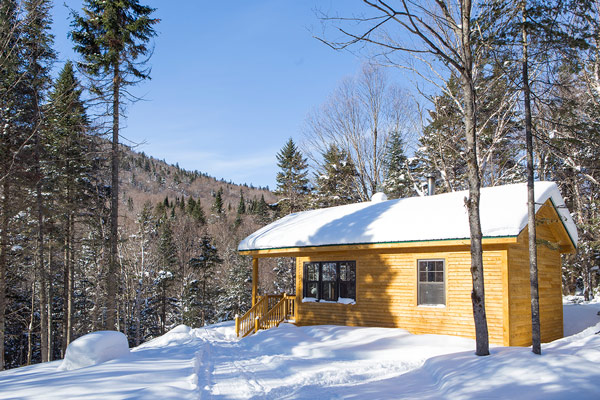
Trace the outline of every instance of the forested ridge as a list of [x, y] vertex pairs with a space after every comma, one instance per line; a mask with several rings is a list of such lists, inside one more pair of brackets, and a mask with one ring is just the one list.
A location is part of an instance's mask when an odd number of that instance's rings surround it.
[[[121, 146], [119, 253], [117, 329], [127, 333], [132, 346], [158, 336], [180, 323], [196, 326], [233, 318], [234, 314], [246, 312], [250, 305], [250, 259], [237, 255], [237, 245], [241, 239], [270, 220], [273, 213], [267, 205], [276, 199], [270, 190], [219, 180], [197, 171], [191, 172]], [[101, 166], [81, 178], [82, 186], [71, 189], [77, 201], [70, 204], [71, 209], [65, 214], [63, 194], [45, 190], [48, 220], [45, 226], [44, 246], [47, 254], [44, 271], [47, 281], [50, 359], [63, 358], [67, 343], [88, 332], [105, 329], [105, 316], [108, 210], [107, 202], [110, 195], [107, 170], [103, 165], [103, 155], [109, 154], [109, 143], [102, 138], [85, 136], [79, 137], [96, 149], [87, 154]], [[10, 244], [6, 252], [7, 263], [6, 355], [6, 367], [13, 367], [41, 360], [40, 336], [39, 273], [35, 267], [35, 218], [28, 205], [33, 199], [19, 198], [11, 204], [15, 213], [11, 223]], [[262, 285], [271, 292], [277, 278], [270, 263], [261, 269]], [[19, 188], [26, 190], [26, 181]]]

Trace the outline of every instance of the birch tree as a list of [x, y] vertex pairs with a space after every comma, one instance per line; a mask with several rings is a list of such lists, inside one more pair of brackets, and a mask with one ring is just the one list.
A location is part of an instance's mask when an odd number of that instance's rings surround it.
[[344, 80], [324, 104], [309, 115], [304, 130], [304, 141], [303, 146], [308, 157], [317, 171], [325, 168], [326, 160], [322, 157], [332, 145], [349, 154], [356, 169], [355, 179], [360, 199], [366, 202], [382, 186], [386, 173], [385, 157], [387, 152], [390, 135], [394, 132], [402, 136], [404, 141], [410, 142], [415, 131], [414, 116], [414, 108], [410, 102], [407, 93], [392, 83], [382, 67], [375, 64], [365, 64], [358, 75]]
[[345, 49], [355, 45], [367, 45], [376, 49], [381, 57], [389, 62], [398, 63], [397, 55], [402, 53], [411, 54], [416, 59], [432, 67], [434, 74], [438, 71], [454, 72], [458, 75], [463, 97], [458, 106], [464, 118], [464, 133], [466, 141], [466, 155], [469, 195], [465, 199], [468, 214], [471, 242], [471, 272], [473, 285], [471, 294], [476, 338], [476, 354], [482, 356], [489, 354], [488, 330], [486, 317], [482, 249], [482, 235], [479, 209], [481, 184], [478, 158], [477, 139], [478, 115], [476, 106], [477, 94], [475, 83], [476, 76], [480, 71], [479, 59], [481, 42], [475, 39], [479, 28], [472, 22], [478, 17], [471, 0], [437, 0], [420, 2], [403, 0], [393, 4], [378, 0], [363, 0], [366, 10], [365, 16], [350, 18], [328, 18], [336, 27], [341, 39], [328, 39], [324, 41], [335, 49]]

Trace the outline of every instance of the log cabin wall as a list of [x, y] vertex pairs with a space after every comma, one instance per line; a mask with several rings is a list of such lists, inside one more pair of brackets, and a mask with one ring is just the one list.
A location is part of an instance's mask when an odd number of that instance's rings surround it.
[[[548, 201], [538, 212], [536, 216], [537, 223], [536, 230], [538, 241], [538, 274], [541, 338], [541, 342], [549, 342], [563, 337], [563, 325], [562, 284], [560, 246], [565, 246], [566, 239], [562, 235], [561, 223], [552, 205]], [[531, 346], [531, 315], [528, 242], [528, 231], [526, 227], [518, 238], [518, 243], [509, 247], [508, 253], [509, 265], [509, 306], [510, 346]]]
[[[433, 242], [431, 247], [378, 250], [359, 250], [343, 252], [316, 252], [297, 257], [297, 296], [298, 308], [296, 324], [301, 325], [331, 324], [336, 325], [398, 327], [415, 334], [444, 334], [474, 338], [474, 326], [471, 300], [470, 296], [472, 285], [470, 270], [470, 255], [468, 247], [440, 247]], [[303, 303], [303, 264], [312, 261], [356, 261], [356, 304], [351, 305], [332, 303]], [[484, 262], [486, 305], [490, 343], [503, 344], [508, 340], [508, 331], [504, 329], [505, 321], [503, 295], [505, 290], [507, 253], [505, 245], [484, 245]], [[445, 259], [445, 286], [446, 306], [417, 305], [418, 282], [417, 275], [417, 262], [421, 259]]]

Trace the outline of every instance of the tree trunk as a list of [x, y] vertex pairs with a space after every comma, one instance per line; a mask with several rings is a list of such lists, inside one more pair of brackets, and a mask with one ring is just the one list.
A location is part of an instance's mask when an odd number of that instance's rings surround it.
[[524, 102], [525, 120], [525, 130], [527, 153], [527, 180], [528, 214], [528, 242], [529, 252], [530, 274], [531, 311], [532, 323], [532, 352], [536, 354], [541, 354], [541, 344], [539, 310], [538, 275], [535, 212], [534, 178], [532, 125], [531, 104], [531, 92], [529, 84], [528, 67], [528, 36], [526, 24], [527, 20], [526, 0], [522, 2], [522, 71]]
[[135, 341], [136, 346], [139, 346], [140, 342], [140, 313], [141, 299], [140, 297], [142, 288], [142, 284], [138, 282], [138, 287], [136, 291], [135, 304], [135, 324], [136, 328]]
[[161, 335], [165, 334], [166, 316], [166, 289], [164, 286], [162, 289], [162, 299], [161, 326]]
[[28, 325], [27, 338], [28, 345], [27, 358], [27, 365], [31, 365], [33, 349], [33, 343], [32, 338], [34, 322], [35, 306], [35, 289], [36, 285], [35, 280], [32, 284], [32, 288], [31, 301], [30, 320]]
[[69, 225], [68, 235], [69, 233], [69, 255], [67, 283], [67, 316], [66, 320], [67, 324], [66, 333], [66, 340], [67, 346], [71, 343], [73, 334], [73, 321], [74, 307], [73, 303], [74, 287], [74, 267], [75, 263], [74, 248], [74, 215], [71, 214], [68, 221]]
[[9, 239], [8, 235], [9, 215], [10, 188], [9, 177], [4, 177], [3, 192], [2, 211], [0, 215], [0, 298], [0, 371], [4, 370], [5, 360], [4, 356], [5, 330], [6, 293], [7, 251], [8, 253]]
[[461, 4], [463, 9], [461, 21], [462, 25], [461, 34], [462, 43], [461, 48], [462, 66], [461, 77], [461, 84], [464, 95], [465, 131], [467, 146], [467, 154], [469, 197], [466, 201], [467, 205], [471, 240], [471, 249], [472, 302], [476, 341], [476, 355], [481, 356], [489, 355], [489, 345], [487, 319], [485, 305], [484, 275], [482, 249], [482, 235], [480, 219], [480, 176], [477, 153], [477, 145], [476, 93], [473, 81], [473, 57], [471, 49], [470, 27], [471, 1], [466, 1]]
[[48, 251], [48, 266], [47, 271], [49, 272], [48, 277], [49, 277], [47, 286], [48, 290], [47, 314], [48, 318], [47, 333], [47, 360], [52, 362], [53, 358], [53, 338], [52, 319], [52, 315], [53, 293], [52, 287], [53, 267], [52, 269], [53, 261], [53, 255], [52, 248], [53, 247], [49, 246]]
[[70, 257], [69, 253], [70, 249], [70, 242], [69, 244], [70, 235], [69, 231], [70, 225], [67, 218], [64, 234], [63, 264], [63, 288], [62, 292], [63, 296], [62, 300], [62, 329], [61, 354], [64, 359], [66, 353], [68, 333], [68, 312], [69, 282], [70, 266], [69, 267]]
[[116, 328], [117, 282], [118, 231], [119, 165], [119, 100], [120, 78], [119, 64], [115, 63], [113, 70], [113, 91], [112, 118], [113, 124], [112, 128], [111, 177], [111, 215], [110, 248], [109, 267], [107, 277], [107, 308], [106, 329], [113, 330]]
[[47, 345], [48, 318], [47, 313], [47, 301], [46, 293], [47, 281], [44, 258], [44, 219], [42, 189], [42, 178], [40, 168], [40, 151], [39, 134], [37, 126], [34, 138], [35, 151], [34, 156], [36, 184], [36, 202], [37, 224], [37, 246], [36, 269], [39, 278], [40, 288], [40, 329], [41, 351], [41, 358], [42, 362], [48, 362], [47, 356], [48, 352]]

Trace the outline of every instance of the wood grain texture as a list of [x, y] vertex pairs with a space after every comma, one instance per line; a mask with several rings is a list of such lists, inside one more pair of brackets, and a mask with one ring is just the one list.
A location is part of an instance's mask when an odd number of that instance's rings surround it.
[[[474, 325], [470, 295], [471, 291], [470, 252], [466, 247], [460, 251], [440, 251], [391, 253], [379, 251], [329, 252], [316, 253], [297, 258], [297, 298], [301, 300], [303, 263], [311, 261], [329, 261], [356, 260], [357, 275], [356, 290], [357, 296], [355, 305], [349, 305], [325, 303], [303, 303], [299, 300], [296, 324], [301, 325], [332, 324], [340, 325], [398, 327], [415, 334], [436, 333], [474, 338]], [[504, 344], [504, 310], [502, 305], [503, 291], [502, 275], [506, 258], [504, 250], [488, 250], [484, 255], [487, 312], [491, 343]], [[445, 275], [446, 303], [445, 307], [421, 306], [417, 305], [417, 263], [418, 259], [444, 259], [446, 268]]]
[[[548, 342], [563, 337], [563, 322], [561, 265], [560, 250], [566, 247], [564, 241], [570, 239], [556, 233], [564, 230], [551, 203], [547, 201], [538, 212], [536, 216], [536, 228], [538, 240], [538, 275], [540, 314], [541, 342]], [[529, 262], [527, 240], [528, 231], [526, 227], [519, 236], [518, 243], [509, 247], [509, 309], [510, 345], [521, 346], [531, 346], [531, 311], [529, 271]]]

